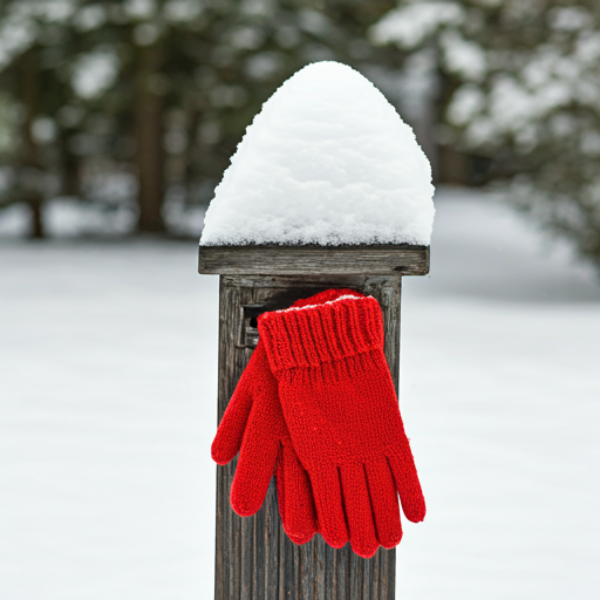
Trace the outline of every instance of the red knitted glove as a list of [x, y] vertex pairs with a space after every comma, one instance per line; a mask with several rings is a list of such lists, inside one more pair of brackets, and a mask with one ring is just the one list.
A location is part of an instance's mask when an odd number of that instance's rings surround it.
[[[276, 381], [271, 372], [264, 348], [264, 342], [260, 339], [228, 405], [212, 445], [212, 457], [218, 463], [223, 465], [231, 461], [239, 451], [238, 463], [231, 490], [231, 506], [241, 516], [251, 516], [259, 510], [264, 500], [269, 483], [277, 465], [276, 475], [279, 509], [284, 529], [294, 543], [304, 543], [310, 540], [318, 529], [310, 481], [295, 452], [281, 410]], [[342, 295], [359, 295], [349, 290], [328, 290], [307, 299], [297, 301], [294, 306], [314, 305], [334, 299]]]
[[297, 455], [310, 477], [321, 534], [330, 545], [341, 548], [349, 539], [355, 553], [367, 558], [373, 556], [379, 544], [387, 548], [396, 547], [402, 536], [397, 496], [399, 492], [404, 513], [411, 522], [421, 521], [425, 515], [425, 504], [408, 440], [405, 434], [393, 383], [383, 351], [383, 326], [381, 310], [374, 297], [342, 297], [326, 304], [266, 313], [259, 317], [258, 325], [273, 373], [278, 380], [281, 406]]

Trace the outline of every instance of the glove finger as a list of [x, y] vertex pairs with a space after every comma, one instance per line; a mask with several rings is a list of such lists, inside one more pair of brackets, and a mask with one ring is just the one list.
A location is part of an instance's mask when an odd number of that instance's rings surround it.
[[348, 532], [344, 513], [339, 472], [334, 465], [311, 473], [310, 477], [318, 521], [318, 529], [326, 543], [335, 548], [342, 548], [348, 541]]
[[266, 440], [252, 440], [253, 443], [247, 443], [246, 437], [240, 453], [231, 489], [231, 504], [234, 511], [241, 516], [249, 516], [255, 514], [261, 507], [267, 492], [269, 484], [274, 473], [280, 448], [279, 442], [274, 438]]
[[364, 558], [371, 558], [375, 553], [379, 545], [377, 540], [373, 518], [373, 513], [364, 469], [362, 463], [343, 465], [340, 469], [344, 502], [348, 524], [349, 538], [353, 551], [358, 555]]
[[384, 547], [389, 549], [398, 545], [402, 537], [402, 531], [396, 486], [388, 464], [384, 456], [383, 460], [365, 464], [369, 490], [373, 511], [378, 542]]
[[284, 445], [281, 452], [280, 463], [283, 467], [283, 472], [281, 477], [278, 470], [278, 485], [282, 484], [284, 492], [281, 497], [284, 507], [283, 513], [280, 503], [280, 512], [284, 529], [292, 541], [297, 544], [302, 544], [308, 542], [318, 530], [312, 489], [308, 475], [300, 463], [295, 452], [291, 447]]
[[232, 397], [226, 409], [212, 444], [211, 453], [213, 460], [219, 464], [224, 465], [231, 461], [239, 452], [253, 402], [252, 387], [252, 373], [257, 363], [259, 347], [254, 352], [240, 379]]
[[425, 516], [426, 510], [425, 502], [415, 466], [413, 457], [407, 441], [401, 449], [401, 455], [392, 454], [387, 457], [395, 482], [400, 498], [404, 514], [412, 522], [419, 522], [423, 520]]

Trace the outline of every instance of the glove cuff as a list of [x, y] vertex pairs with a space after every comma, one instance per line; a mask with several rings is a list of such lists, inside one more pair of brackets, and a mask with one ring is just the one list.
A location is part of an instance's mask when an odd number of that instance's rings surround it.
[[260, 336], [264, 341], [271, 368], [275, 372], [287, 369], [318, 367], [323, 364], [344, 359], [376, 349], [383, 349], [383, 324], [381, 308], [375, 298], [344, 295], [336, 299], [322, 304], [291, 308], [284, 310], [265, 313], [259, 317], [258, 324]]
[[298, 300], [292, 304], [290, 308], [296, 308], [300, 307], [302, 308], [311, 305], [319, 305], [336, 300], [342, 296], [366, 297], [362, 293], [346, 288], [332, 288], [318, 293], [308, 298]]

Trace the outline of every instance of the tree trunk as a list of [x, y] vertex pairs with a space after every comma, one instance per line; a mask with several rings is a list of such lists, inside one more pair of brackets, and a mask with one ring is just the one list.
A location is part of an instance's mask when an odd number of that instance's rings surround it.
[[69, 147], [69, 142], [75, 130], [69, 129], [60, 129], [58, 143], [60, 156], [61, 174], [61, 183], [60, 185], [62, 193], [67, 196], [81, 197], [80, 157], [71, 151]]
[[194, 160], [194, 154], [198, 151], [197, 134], [198, 128], [200, 121], [200, 111], [195, 107], [188, 112], [188, 123], [187, 123], [189, 134], [184, 156], [185, 165], [184, 166], [184, 184], [186, 196], [186, 202], [190, 204], [194, 203], [196, 191], [197, 178], [197, 166]]
[[42, 167], [39, 154], [39, 148], [32, 135], [32, 125], [38, 113], [39, 89], [39, 81], [38, 54], [36, 49], [32, 48], [23, 54], [20, 60], [20, 95], [24, 108], [24, 118], [22, 122], [22, 143], [20, 169], [24, 174], [21, 178], [20, 185], [24, 190], [23, 199], [29, 206], [31, 211], [30, 232], [30, 237], [37, 239], [45, 237], [45, 233], [42, 214], [43, 196], [41, 192], [41, 185]]
[[136, 154], [138, 189], [138, 204], [139, 210], [138, 231], [155, 233], [165, 231], [162, 215], [162, 208], [165, 189], [164, 174], [163, 126], [164, 100], [156, 84], [162, 61], [162, 48], [157, 44], [139, 48], [139, 71], [136, 83], [135, 117], [137, 150]]

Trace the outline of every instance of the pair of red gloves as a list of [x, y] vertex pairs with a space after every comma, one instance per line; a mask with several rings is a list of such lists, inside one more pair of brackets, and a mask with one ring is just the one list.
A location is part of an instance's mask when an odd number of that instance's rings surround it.
[[259, 342], [227, 408], [212, 446], [212, 457], [218, 464], [227, 464], [239, 452], [239, 459], [231, 490], [231, 507], [241, 516], [252, 516], [262, 505], [271, 477], [275, 472], [280, 513], [284, 529], [292, 541], [302, 544], [319, 532], [329, 545], [340, 548], [350, 541], [353, 551], [365, 558], [372, 557], [379, 546], [394, 548], [402, 538], [398, 494], [406, 517], [415, 523], [424, 519], [426, 509], [412, 454], [404, 430], [393, 383], [384, 354], [384, 334], [381, 308], [375, 299], [350, 290], [329, 290], [295, 303], [290, 309], [264, 313], [258, 318]]

